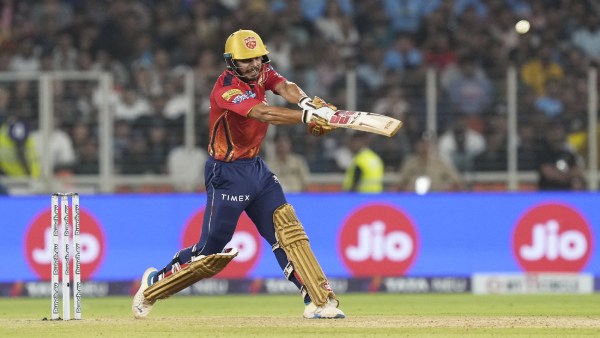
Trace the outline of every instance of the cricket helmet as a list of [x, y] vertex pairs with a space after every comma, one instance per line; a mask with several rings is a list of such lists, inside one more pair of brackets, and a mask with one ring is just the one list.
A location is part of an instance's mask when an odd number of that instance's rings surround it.
[[238, 60], [249, 59], [257, 57], [262, 57], [263, 64], [270, 62], [270, 61], [267, 55], [269, 52], [266, 47], [261, 38], [257, 33], [251, 30], [238, 30], [230, 35], [226, 41], [224, 56], [228, 69], [235, 71], [237, 67], [234, 62], [234, 60]]

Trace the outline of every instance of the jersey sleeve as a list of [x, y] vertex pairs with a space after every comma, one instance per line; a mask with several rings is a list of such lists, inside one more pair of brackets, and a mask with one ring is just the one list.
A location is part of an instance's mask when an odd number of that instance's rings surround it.
[[231, 111], [242, 116], [246, 116], [253, 107], [261, 103], [262, 101], [258, 99], [256, 93], [233, 86], [227, 86], [219, 89], [214, 97], [216, 104], [222, 109]]

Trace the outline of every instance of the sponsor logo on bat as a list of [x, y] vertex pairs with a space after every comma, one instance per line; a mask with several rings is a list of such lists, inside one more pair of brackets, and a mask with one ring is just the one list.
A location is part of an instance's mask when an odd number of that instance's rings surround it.
[[356, 112], [339, 110], [330, 118], [329, 123], [344, 125], [353, 123], [354, 120], [359, 116], [359, 112]]

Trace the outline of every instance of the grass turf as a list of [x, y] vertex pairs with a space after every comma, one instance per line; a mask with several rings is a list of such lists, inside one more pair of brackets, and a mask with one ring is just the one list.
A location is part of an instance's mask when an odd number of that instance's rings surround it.
[[149, 317], [144, 320], [134, 320], [130, 311], [131, 297], [83, 298], [83, 321], [42, 321], [51, 314], [49, 299], [0, 298], [0, 337], [177, 337], [406, 337], [584, 337], [600, 336], [600, 294], [586, 295], [541, 295], [491, 296], [426, 294], [422, 295], [382, 294], [346, 294], [340, 296], [341, 306], [348, 318], [341, 320], [306, 320], [301, 318], [303, 308], [299, 296], [254, 295], [173, 297], [157, 303]]

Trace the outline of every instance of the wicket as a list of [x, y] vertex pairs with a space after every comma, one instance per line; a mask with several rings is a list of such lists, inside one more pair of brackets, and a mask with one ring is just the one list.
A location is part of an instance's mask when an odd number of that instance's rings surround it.
[[[78, 320], [81, 319], [81, 253], [80, 230], [80, 214], [79, 193], [68, 192], [70, 193], [53, 193], [51, 198], [52, 206], [51, 228], [52, 234], [51, 288], [51, 320], [60, 320], [59, 313], [59, 270], [62, 270], [62, 305], [63, 315], [62, 320], [71, 320], [70, 303], [70, 288], [71, 284], [70, 261], [70, 241], [69, 208], [69, 197], [71, 201], [72, 220], [71, 224], [73, 228], [72, 245], [74, 246], [73, 265], [73, 277], [74, 319]], [[62, 251], [59, 254], [59, 232], [62, 233], [61, 239]], [[59, 268], [59, 260], [62, 258], [62, 269]], [[62, 257], [59, 257], [62, 252]]]

